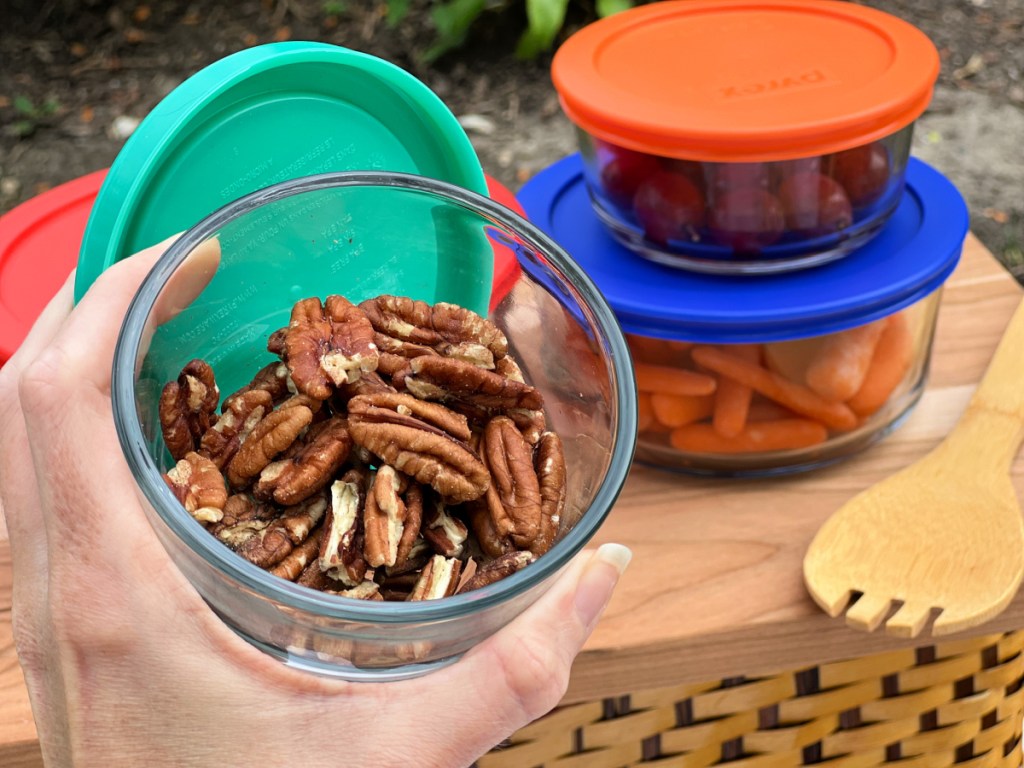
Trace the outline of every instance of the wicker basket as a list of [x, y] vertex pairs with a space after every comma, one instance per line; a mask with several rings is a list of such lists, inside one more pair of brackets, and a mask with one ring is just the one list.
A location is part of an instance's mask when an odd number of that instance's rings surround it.
[[527, 727], [477, 762], [479, 768], [622, 768], [628, 766], [698, 768], [729, 762], [731, 768], [781, 768], [817, 764], [845, 768], [892, 765], [908, 768], [932, 768], [956, 764], [976, 768], [1016, 768], [1022, 764], [1020, 743], [1024, 698], [1024, 632], [1014, 632], [859, 658], [761, 678], [744, 678], [639, 691], [626, 696], [562, 707]]

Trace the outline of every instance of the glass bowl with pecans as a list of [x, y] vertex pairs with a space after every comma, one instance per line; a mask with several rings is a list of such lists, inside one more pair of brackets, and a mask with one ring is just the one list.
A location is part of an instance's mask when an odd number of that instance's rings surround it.
[[[119, 437], [151, 523], [172, 559], [216, 613], [246, 641], [293, 667], [346, 679], [389, 680], [417, 675], [450, 663], [514, 618], [541, 595], [604, 521], [625, 480], [635, 445], [637, 405], [628, 349], [613, 314], [591, 281], [555, 242], [503, 205], [443, 182], [397, 173], [353, 172], [321, 175], [280, 183], [225, 206], [180, 237], [147, 276], [125, 318], [115, 354], [112, 399]], [[495, 257], [516, 259], [519, 275], [492, 296], [490, 269]]]

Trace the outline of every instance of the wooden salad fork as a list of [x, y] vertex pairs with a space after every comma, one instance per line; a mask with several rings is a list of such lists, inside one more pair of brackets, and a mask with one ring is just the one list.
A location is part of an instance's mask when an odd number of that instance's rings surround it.
[[812, 542], [804, 560], [805, 583], [816, 603], [833, 618], [846, 610], [847, 625], [870, 632], [884, 622], [888, 634], [915, 638], [935, 614], [930, 633], [941, 636], [981, 624], [1001, 612], [1013, 600], [1024, 574], [1024, 530], [1019, 503], [1010, 476], [1011, 465], [1024, 436], [1024, 301], [1020, 302], [982, 380], [953, 431], [924, 458], [855, 496], [827, 520]]

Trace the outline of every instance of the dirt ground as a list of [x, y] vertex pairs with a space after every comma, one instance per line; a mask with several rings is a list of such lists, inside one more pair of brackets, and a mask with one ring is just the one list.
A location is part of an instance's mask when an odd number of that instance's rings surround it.
[[[378, 55], [414, 73], [429, 85], [463, 121], [487, 171], [514, 190], [542, 167], [575, 150], [571, 126], [561, 113], [549, 76], [550, 56], [524, 63], [513, 56], [516, 37], [524, 24], [521, 1], [484, 14], [468, 46], [428, 66], [419, 59], [431, 43], [430, 0], [413, 0], [406, 20], [395, 28], [387, 25], [385, 0], [241, 0], [232, 3], [179, 0], [6, 0], [7, 14], [0, 36], [0, 213], [55, 185], [110, 164], [133, 127], [168, 91], [206, 64], [245, 47], [282, 39], [318, 39]], [[974, 231], [1024, 282], [1024, 0], [873, 0], [867, 2], [922, 27], [941, 50], [942, 72], [933, 103], [918, 125], [912, 151], [950, 177], [969, 201]], [[565, 35], [588, 21], [589, 2], [573, 4]]]

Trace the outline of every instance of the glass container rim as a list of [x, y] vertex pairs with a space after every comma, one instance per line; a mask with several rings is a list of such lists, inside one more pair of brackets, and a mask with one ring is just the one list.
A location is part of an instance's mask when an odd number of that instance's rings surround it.
[[[445, 621], [498, 605], [546, 581], [583, 549], [608, 515], [625, 482], [636, 446], [636, 388], [628, 348], [614, 313], [594, 283], [564, 249], [535, 225], [505, 206], [479, 194], [450, 183], [408, 173], [368, 171], [348, 171], [317, 174], [276, 183], [227, 204], [188, 229], [162, 254], [133, 297], [119, 332], [113, 359], [111, 398], [116, 431], [125, 458], [144, 496], [170, 532], [213, 568], [242, 587], [288, 607], [331, 619], [388, 624]], [[608, 346], [616, 406], [616, 428], [607, 470], [588, 508], [564, 537], [532, 565], [507, 578], [473, 592], [434, 601], [377, 603], [328, 595], [271, 575], [240, 557], [219, 542], [185, 512], [162, 479], [160, 471], [145, 448], [145, 439], [135, 406], [134, 391], [136, 363], [144, 329], [156, 301], [167, 282], [192, 250], [231, 222], [264, 205], [299, 194], [342, 187], [390, 187], [430, 195], [455, 204], [516, 233], [553, 263], [584, 300]]]

